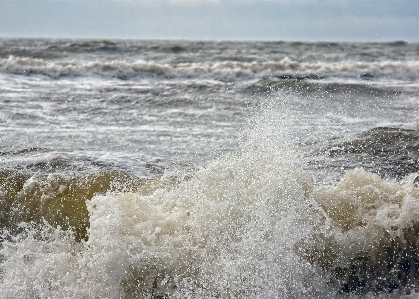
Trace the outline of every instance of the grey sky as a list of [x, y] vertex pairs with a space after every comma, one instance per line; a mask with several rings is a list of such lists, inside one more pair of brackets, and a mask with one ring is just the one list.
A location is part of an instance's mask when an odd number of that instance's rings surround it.
[[269, 40], [287, 40], [360, 41], [372, 41], [405, 40], [415, 42], [419, 42], [419, 0], [241, 0], [121, 0], [0, 0], [0, 32], [2, 37], [57, 37], [162, 39]]

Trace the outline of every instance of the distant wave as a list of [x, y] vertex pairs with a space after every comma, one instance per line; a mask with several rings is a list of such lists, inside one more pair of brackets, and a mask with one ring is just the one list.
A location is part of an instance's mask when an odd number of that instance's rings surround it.
[[362, 79], [385, 79], [389, 77], [393, 79], [415, 81], [419, 78], [419, 61], [414, 60], [404, 61], [398, 61], [388, 60], [376, 62], [361, 62], [353, 61], [331, 62], [301, 62], [287, 58], [276, 61], [266, 61], [242, 62], [232, 61], [188, 63], [158, 63], [151, 61], [139, 60], [131, 63], [125, 60], [99, 61], [78, 61], [74, 60], [66, 61], [51, 61], [33, 58], [9, 56], [8, 59], [0, 59], [0, 71], [3, 73], [30, 76], [31, 75], [42, 75], [57, 79], [64, 77], [83, 77], [96, 76], [104, 78], [115, 78], [124, 80], [133, 79], [203, 79], [225, 81], [229, 82], [265, 78], [294, 79], [322, 79], [330, 77], [336, 77]]

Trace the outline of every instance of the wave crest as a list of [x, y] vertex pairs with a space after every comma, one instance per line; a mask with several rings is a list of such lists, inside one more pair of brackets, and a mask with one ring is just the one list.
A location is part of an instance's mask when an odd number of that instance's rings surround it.
[[403, 80], [417, 80], [419, 76], [419, 62], [414, 60], [410, 61], [389, 61], [367, 62], [344, 61], [340, 62], [300, 62], [286, 58], [276, 61], [265, 61], [243, 62], [229, 61], [217, 62], [181, 63], [158, 63], [151, 61], [128, 61], [124, 60], [102, 61], [50, 61], [34, 58], [8, 56], [9, 58], [0, 60], [0, 68], [3, 73], [22, 75], [44, 75], [52, 78], [96, 76], [107, 78], [130, 79], [203, 79], [225, 81], [250, 80], [264, 78], [319, 79], [333, 77], [353, 78], [358, 79], [389, 78]]

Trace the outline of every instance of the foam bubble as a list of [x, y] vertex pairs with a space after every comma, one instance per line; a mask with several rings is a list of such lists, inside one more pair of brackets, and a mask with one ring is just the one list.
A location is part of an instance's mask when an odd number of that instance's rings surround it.
[[343, 178], [334, 186], [323, 186], [314, 191], [312, 195], [314, 199], [325, 212], [330, 223], [329, 229], [323, 234], [318, 234], [316, 242], [306, 244], [304, 256], [314, 264], [320, 265], [335, 275], [331, 279], [337, 281], [345, 292], [354, 291], [359, 293], [380, 292], [408, 289], [418, 284], [418, 278], [416, 270], [419, 265], [417, 257], [418, 246], [419, 212], [419, 189], [415, 187], [414, 181], [418, 174], [410, 174], [403, 183], [399, 183], [383, 180], [377, 175], [361, 169], [355, 169], [347, 172]]

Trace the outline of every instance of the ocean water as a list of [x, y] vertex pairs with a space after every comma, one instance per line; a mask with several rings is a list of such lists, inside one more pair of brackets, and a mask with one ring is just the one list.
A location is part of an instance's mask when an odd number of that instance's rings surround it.
[[222, 42], [98, 40], [0, 39], [0, 298], [419, 298], [419, 45], [400, 41], [387, 43]]

